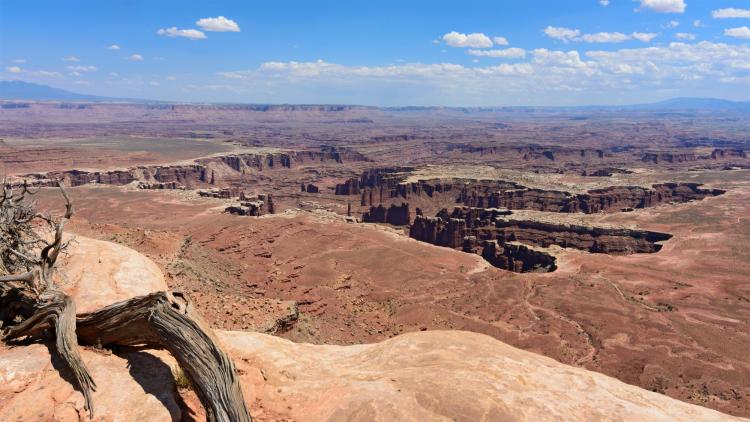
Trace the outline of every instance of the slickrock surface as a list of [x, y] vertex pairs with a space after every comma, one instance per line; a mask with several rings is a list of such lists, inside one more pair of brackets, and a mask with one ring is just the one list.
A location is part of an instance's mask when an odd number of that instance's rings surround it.
[[89, 312], [119, 301], [157, 291], [168, 290], [160, 269], [154, 262], [130, 248], [109, 242], [92, 239], [75, 235], [69, 253], [61, 263], [59, 273], [66, 292], [75, 298], [78, 313]]
[[699, 421], [742, 420], [704, 408], [688, 404], [626, 384], [601, 374], [561, 364], [549, 358], [512, 347], [485, 335], [461, 331], [430, 331], [405, 334], [376, 344], [349, 346], [325, 346], [293, 343], [287, 340], [255, 333], [221, 332], [220, 337], [238, 363], [245, 388], [251, 386], [257, 397], [255, 409], [258, 420], [272, 420], [279, 417], [302, 421], [409, 421], [545, 421], [549, 420], [624, 421]]
[[[434, 331], [406, 334], [376, 344], [347, 346], [328, 346], [301, 344], [259, 333], [221, 331], [219, 337], [234, 358], [256, 421], [285, 420], [315, 421], [322, 420], [488, 420], [700, 420], [704, 421], [739, 420], [712, 410], [680, 402], [584, 369], [571, 367], [542, 356], [511, 347], [488, 336], [460, 331]], [[195, 406], [195, 397], [186, 393], [186, 404], [176, 392], [170, 370], [175, 362], [163, 352], [132, 351], [116, 354], [84, 348], [82, 355], [99, 387], [94, 397], [98, 421], [157, 421], [180, 420], [185, 411]], [[45, 345], [36, 344], [14, 347], [0, 346], [0, 421], [86, 421], [82, 395], [72, 388], [66, 371], [51, 357]], [[90, 309], [83, 287], [96, 282], [102, 293], [89, 299], [111, 302], [166, 287], [154, 263], [134, 251], [109, 243], [79, 237], [65, 268], [70, 290], [83, 307]], [[201, 420], [202, 410], [194, 407], [194, 418]]]

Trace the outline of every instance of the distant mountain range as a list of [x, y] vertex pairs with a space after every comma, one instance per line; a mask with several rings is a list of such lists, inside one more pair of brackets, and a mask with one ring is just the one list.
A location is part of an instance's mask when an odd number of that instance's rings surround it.
[[[113, 102], [153, 103], [158, 101], [108, 97], [80, 94], [44, 85], [15, 80], [13, 81], [0, 81], [0, 100], [51, 101]], [[706, 110], [719, 111], [723, 110], [742, 111], [750, 111], [750, 101], [741, 102], [711, 98], [675, 98], [653, 103], [616, 106], [547, 107], [528, 107], [538, 109], [594, 110], [598, 109], [617, 110], [641, 110], [645, 111], [652, 110], [656, 111], [663, 110]], [[471, 108], [456, 108], [467, 112], [526, 108], [524, 107], [473, 107]], [[453, 107], [386, 107], [385, 109], [396, 111], [401, 110], [408, 111], [412, 110], [449, 109]]]
[[91, 101], [95, 102], [102, 101], [111, 101], [115, 99], [103, 97], [74, 93], [63, 89], [15, 80], [13, 81], [0, 81], [0, 99], [7, 100], [18, 100], [39, 101], [43, 100], [58, 101]]

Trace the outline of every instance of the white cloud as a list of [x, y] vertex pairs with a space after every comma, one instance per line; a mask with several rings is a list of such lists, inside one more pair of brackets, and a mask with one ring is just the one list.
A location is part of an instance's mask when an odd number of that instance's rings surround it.
[[107, 49], [114, 50], [120, 50], [120, 46], [116, 44], [113, 44], [109, 46], [108, 45]]
[[473, 49], [468, 51], [468, 54], [475, 56], [483, 57], [502, 58], [521, 58], [525, 57], [526, 53], [525, 49], [517, 48], [507, 48], [509, 49], [493, 50], [475, 50]]
[[80, 59], [74, 56], [69, 56], [63, 59], [63, 60], [67, 62], [79, 62], [80, 60]]
[[750, 27], [745, 26], [741, 27], [727, 29], [724, 30], [724, 34], [728, 36], [737, 38], [746, 39], [750, 39]]
[[[360, 95], [371, 95], [371, 102], [385, 97], [390, 104], [482, 104], [496, 105], [526, 103], [550, 104], [555, 101], [584, 103], [593, 101], [608, 102], [617, 97], [620, 101], [637, 102], [648, 96], [675, 95], [705, 96], [719, 92], [733, 93], [747, 80], [750, 48], [747, 44], [728, 44], [703, 41], [696, 43], [674, 42], [664, 45], [614, 50], [601, 50], [584, 53], [575, 50], [561, 51], [543, 49], [529, 50], [520, 62], [464, 66], [451, 63], [401, 63], [393, 65], [371, 66], [342, 65], [321, 60], [308, 62], [267, 62], [254, 69], [223, 72], [217, 73], [223, 80], [208, 82], [234, 92], [253, 93], [264, 101], [299, 101], [362, 102]], [[476, 57], [493, 57], [492, 50], [470, 49], [478, 52]], [[339, 89], [343, 86], [358, 86], [358, 93]], [[581, 97], [571, 97], [570, 93], [580, 93]]]
[[694, 34], [688, 33], [678, 33], [674, 35], [677, 39], [684, 40], [691, 40], [691, 41], [696, 39], [696, 37]]
[[750, 18], [750, 9], [725, 8], [723, 9], [712, 10], [712, 17], [716, 19], [733, 18]]
[[580, 30], [567, 28], [563, 27], [557, 27], [549, 26], [544, 29], [544, 33], [551, 38], [560, 40], [566, 42], [576, 39], [581, 34]]
[[38, 70], [32, 72], [31, 71], [32, 75], [42, 77], [53, 77], [57, 78], [62, 77], [61, 73], [54, 71]]
[[65, 67], [70, 71], [77, 72], [93, 72], [97, 71], [97, 67], [93, 66], [81, 65], [69, 65]]
[[109, 72], [109, 74], [108, 75], [112, 77], [116, 77], [120, 75], [116, 72]]
[[212, 32], [240, 32], [240, 28], [236, 22], [227, 18], [223, 16], [219, 16], [214, 18], [204, 18], [197, 21], [196, 23], [199, 27], [205, 31]]
[[509, 45], [509, 44], [508, 40], [504, 37], [498, 36], [496, 36], [492, 38], [492, 39], [495, 45], [505, 46]]
[[139, 54], [133, 54], [129, 56], [128, 55], [127, 60], [134, 61], [143, 61], [143, 57]]
[[644, 42], [649, 42], [659, 35], [656, 33], [650, 33], [634, 32], [630, 34], [626, 34], [618, 32], [600, 32], [592, 34], [581, 34], [581, 30], [568, 28], [548, 26], [543, 32], [551, 38], [561, 40], [566, 43], [573, 41], [579, 42], [598, 43], [618, 43], [634, 39]]
[[12, 60], [12, 62], [18, 64], [22, 64], [26, 63], [26, 60], [24, 59], [16, 59]]
[[654, 33], [648, 33], [634, 32], [630, 35], [635, 39], [644, 42], [650, 42], [660, 34]]
[[659, 13], [682, 13], [685, 11], [686, 5], [684, 0], [633, 0], [640, 2], [640, 7], [638, 10], [642, 9], [647, 8]]
[[632, 38], [630, 36], [619, 32], [601, 32], [593, 34], [584, 34], [580, 39], [586, 42], [593, 43], [617, 43], [626, 41]]
[[7, 72], [14, 73], [19, 73], [23, 72], [23, 69], [18, 66], [6, 66], [5, 69]]
[[700, 21], [702, 20], [694, 20], [693, 22], [693, 26], [697, 28], [700, 27], [704, 27], [705, 25]]
[[680, 24], [680, 22], [675, 20], [672, 20], [663, 25], [666, 28], [672, 29], [678, 27]]
[[160, 83], [157, 81], [152, 81], [148, 83], [152, 86], [160, 86]]
[[450, 47], [465, 48], [469, 47], [472, 48], [489, 48], [493, 46], [493, 42], [489, 37], [482, 33], [475, 33], [467, 34], [459, 33], [455, 31], [448, 32], [442, 38]]
[[177, 37], [182, 37], [187, 38], [192, 40], [196, 40], [205, 39], [206, 35], [202, 32], [198, 30], [194, 29], [179, 29], [175, 27], [164, 29], [159, 29], [157, 32], [158, 35], [167, 36], [172, 38]]
[[170, 81], [174, 81], [178, 79], [174, 76], [170, 75], [171, 76], [167, 76], [166, 79]]
[[608, 6], [610, 4], [610, 0], [600, 0], [599, 3], [602, 6]]

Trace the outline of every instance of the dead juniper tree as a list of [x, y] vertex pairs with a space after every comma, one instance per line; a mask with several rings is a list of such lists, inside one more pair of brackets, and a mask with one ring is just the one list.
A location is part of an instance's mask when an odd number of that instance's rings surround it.
[[211, 329], [195, 310], [187, 297], [179, 292], [159, 292], [116, 303], [93, 312], [76, 315], [75, 301], [56, 285], [54, 271], [58, 259], [68, 246], [63, 236], [65, 226], [74, 213], [73, 205], [63, 185], [59, 184], [64, 202], [64, 214], [58, 218], [38, 212], [31, 198], [35, 193], [25, 184], [15, 188], [4, 182], [0, 199], [0, 330], [0, 340], [7, 342], [23, 338], [43, 338], [48, 335], [54, 338], [55, 350], [72, 372], [83, 395], [90, 417], [94, 414], [92, 394], [97, 388], [78, 351], [78, 342], [87, 344], [150, 347], [166, 349], [175, 357], [191, 382], [205, 409], [210, 421], [251, 421], [250, 416], [245, 403], [233, 363], [227, 354], [220, 349]]

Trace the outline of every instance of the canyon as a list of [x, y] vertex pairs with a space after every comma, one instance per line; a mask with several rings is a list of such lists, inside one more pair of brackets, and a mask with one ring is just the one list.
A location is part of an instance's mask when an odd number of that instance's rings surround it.
[[[369, 398], [358, 379], [366, 375], [380, 388], [403, 379], [389, 397], [405, 415], [457, 417], [454, 412], [404, 404], [416, 397], [473, 397], [443, 372], [429, 372], [422, 378], [407, 378], [440, 349], [439, 367], [463, 369], [499, 358], [506, 344], [522, 350], [541, 381], [556, 368], [590, 377], [612, 377], [626, 384], [596, 384], [631, 391], [669, 408], [695, 408], [704, 419], [713, 408], [718, 419], [750, 415], [750, 391], [747, 386], [750, 311], [747, 249], [750, 208], [750, 136], [744, 115], [695, 112], [657, 115], [636, 111], [517, 109], [387, 109], [374, 107], [28, 103], [25, 107], [0, 108], [0, 170], [17, 189], [25, 182], [37, 188], [40, 209], [58, 209], [59, 200], [51, 186], [65, 182], [78, 212], [67, 228], [73, 235], [113, 242], [147, 256], [162, 274], [165, 288], [183, 290], [237, 359], [242, 383], [258, 393], [250, 408], [263, 420], [318, 420], [339, 410], [346, 417], [373, 409], [356, 401], [320, 401], [318, 394], [339, 398], [343, 387]], [[120, 377], [122, 361], [151, 362], [157, 375], [149, 381], [170, 395], [162, 404], [148, 402], [149, 414], [168, 419], [188, 409], [203, 417], [191, 393], [173, 396], [167, 369], [147, 356], [124, 354], [109, 359], [84, 349], [83, 358]], [[71, 403], [79, 403], [77, 393], [50, 368], [43, 379]], [[556, 405], [583, 393], [560, 378], [570, 395], [541, 395], [550, 384], [536, 386], [539, 403], [557, 397]], [[391, 353], [411, 369], [397, 373], [371, 356]], [[510, 376], [509, 368], [481, 376], [476, 381], [496, 383]], [[340, 369], [338, 385], [318, 371], [322, 365]], [[565, 406], [560, 417], [602, 415]], [[34, 365], [50, 363], [44, 348], [33, 348]], [[30, 397], [32, 386], [19, 393], [1, 390], [2, 397]], [[1, 349], [0, 358], [20, 362], [13, 349]], [[298, 365], [295, 371], [276, 360], [282, 354]], [[321, 387], [305, 391], [316, 376]], [[451, 343], [464, 351], [457, 356], [449, 351]], [[73, 410], [58, 402], [55, 413]], [[378, 409], [393, 408], [372, 397]], [[12, 415], [11, 408], [0, 406], [1, 415]], [[321, 414], [311, 411], [311, 404], [320, 403]], [[89, 247], [88, 262], [99, 261]], [[154, 355], [169, 366], [170, 356]], [[437, 388], [430, 382], [447, 377]], [[140, 387], [123, 382], [131, 392]]]

